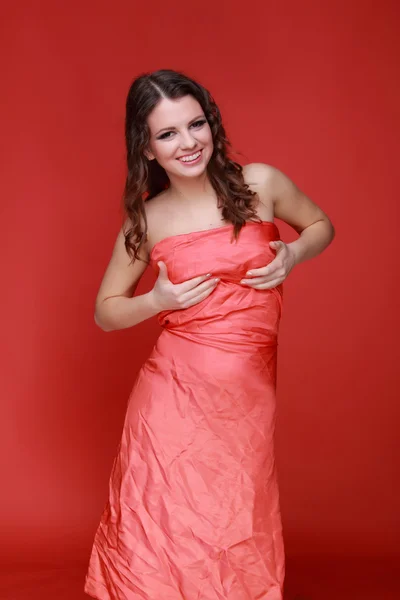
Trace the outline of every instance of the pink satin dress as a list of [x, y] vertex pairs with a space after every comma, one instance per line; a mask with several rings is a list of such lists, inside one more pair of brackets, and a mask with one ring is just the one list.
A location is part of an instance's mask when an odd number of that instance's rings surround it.
[[167, 237], [154, 246], [151, 255], [151, 265], [158, 272], [157, 261], [162, 260], [166, 263], [171, 281], [177, 283], [209, 272], [221, 279], [215, 290], [203, 301], [186, 309], [161, 312], [158, 317], [163, 330], [150, 356], [140, 369], [129, 398], [121, 439], [110, 477], [109, 496], [95, 536], [85, 582], [85, 593], [100, 600], [282, 600], [285, 565], [283, 537], [274, 451], [274, 430], [276, 418], [276, 381], [277, 337], [282, 308], [282, 284], [270, 290], [259, 290], [239, 284], [249, 269], [267, 265], [277, 255], [268, 242], [281, 238], [275, 223], [247, 222], [236, 241], [232, 241], [233, 225]]

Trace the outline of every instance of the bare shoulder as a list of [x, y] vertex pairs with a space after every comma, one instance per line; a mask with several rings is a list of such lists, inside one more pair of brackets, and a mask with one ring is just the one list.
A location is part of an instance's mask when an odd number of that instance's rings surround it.
[[286, 177], [281, 171], [271, 165], [264, 163], [250, 163], [243, 166], [243, 174], [245, 182], [249, 185], [250, 189], [254, 189], [255, 192], [273, 193], [274, 188], [278, 183], [283, 181]]
[[[147, 249], [151, 248], [155, 242], [162, 238], [165, 234], [165, 230], [174, 213], [174, 204], [168, 193], [168, 190], [164, 190], [149, 200], [144, 203], [144, 207], [147, 221], [147, 238], [146, 245]], [[142, 226], [144, 229], [144, 224]]]
[[282, 220], [291, 226], [299, 233], [307, 227], [316, 222], [324, 220], [330, 222], [328, 217], [321, 207], [311, 200], [288, 176], [278, 169], [269, 165], [261, 163], [252, 163], [243, 168], [245, 180], [249, 187], [255, 191], [259, 197], [262, 203], [273, 207], [273, 211], [274, 217]]
[[293, 194], [299, 191], [294, 182], [285, 174], [277, 168], [271, 165], [263, 163], [251, 163], [243, 167], [243, 172], [245, 181], [252, 190], [256, 192], [259, 198], [262, 203], [273, 204], [276, 211], [278, 200], [289, 193]]
[[256, 202], [259, 201], [254, 206], [259, 217], [264, 220], [269, 220], [273, 221], [275, 216], [274, 204], [273, 179], [275, 175], [276, 169], [268, 164], [262, 163], [251, 163], [243, 166], [243, 177], [250, 190], [256, 193]]
[[243, 166], [243, 174], [245, 181], [248, 185], [262, 185], [272, 178], [277, 171], [274, 167], [265, 163], [250, 163]]
[[155, 196], [149, 200], [146, 200], [144, 204], [146, 213], [147, 216], [151, 215], [156, 212], [158, 212], [160, 208], [168, 201], [169, 194], [169, 190], [167, 189], [160, 192]]

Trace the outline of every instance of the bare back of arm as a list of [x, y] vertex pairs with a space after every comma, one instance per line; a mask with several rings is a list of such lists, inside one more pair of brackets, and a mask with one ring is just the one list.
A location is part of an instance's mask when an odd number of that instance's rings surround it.
[[151, 300], [151, 294], [146, 294], [135, 296], [134, 294], [140, 279], [148, 266], [148, 252], [146, 246], [139, 251], [139, 257], [144, 260], [137, 259], [132, 261], [125, 248], [123, 230], [127, 224], [119, 232], [115, 242], [111, 258], [104, 274], [95, 302], [95, 322], [103, 331], [110, 331], [132, 327], [138, 323], [157, 314], [157, 310]]

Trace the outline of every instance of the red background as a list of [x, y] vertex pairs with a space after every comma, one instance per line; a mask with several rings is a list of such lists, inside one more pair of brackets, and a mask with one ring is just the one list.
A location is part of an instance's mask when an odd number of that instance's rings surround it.
[[[269, 162], [286, 173], [329, 214], [337, 231], [335, 241], [321, 256], [296, 267], [285, 282], [285, 305], [279, 340], [277, 450], [289, 591], [323, 599], [340, 583], [335, 598], [365, 599], [373, 585], [360, 592], [374, 564], [381, 578], [373, 599], [389, 598], [389, 564], [399, 556], [399, 355], [398, 206], [399, 110], [399, 10], [397, 1], [322, 3], [316, 0], [238, 4], [208, 2], [140, 3], [118, 2], [20, 3], [2, 8], [2, 154], [1, 161], [2, 389], [1, 450], [3, 490], [0, 499], [1, 563], [7, 567], [0, 583], [6, 600], [42, 598], [82, 598], [83, 577], [94, 533], [106, 498], [108, 479], [119, 438], [127, 399], [137, 372], [160, 332], [154, 319], [128, 330], [105, 334], [93, 323], [94, 301], [121, 222], [120, 200], [125, 176], [124, 103], [132, 79], [142, 72], [170, 67], [187, 73], [209, 88], [220, 107], [232, 146], [242, 153], [241, 162]], [[277, 221], [284, 242], [297, 238], [287, 225]], [[40, 577], [48, 567], [55, 577], [52, 593]], [[147, 272], [137, 292], [147, 291], [155, 279]], [[318, 577], [327, 588], [315, 588]], [[40, 574], [31, 581], [29, 570]]]

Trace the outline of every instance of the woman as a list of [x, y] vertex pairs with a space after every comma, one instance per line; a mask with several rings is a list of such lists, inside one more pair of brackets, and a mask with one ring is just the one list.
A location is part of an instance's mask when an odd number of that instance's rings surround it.
[[[84, 590], [98, 600], [243, 600], [254, 599], [282, 600], [284, 577], [284, 550], [274, 450], [277, 333], [282, 309], [282, 283], [296, 264], [319, 254], [333, 240], [334, 230], [329, 218], [280, 171], [262, 163], [241, 166], [227, 157], [228, 144], [218, 108], [207, 90], [186, 76], [168, 69], [138, 77], [132, 84], [127, 98], [126, 131], [128, 170], [125, 193], [126, 220], [118, 236], [96, 300], [95, 322], [105, 331], [127, 328], [156, 315], [163, 329], [152, 352], [140, 370], [129, 399], [121, 440], [110, 478], [109, 497], [96, 532]], [[157, 272], [157, 280], [151, 292], [133, 297], [138, 281], [149, 264]], [[301, 235], [288, 245], [280, 240], [274, 217], [287, 222]]]

